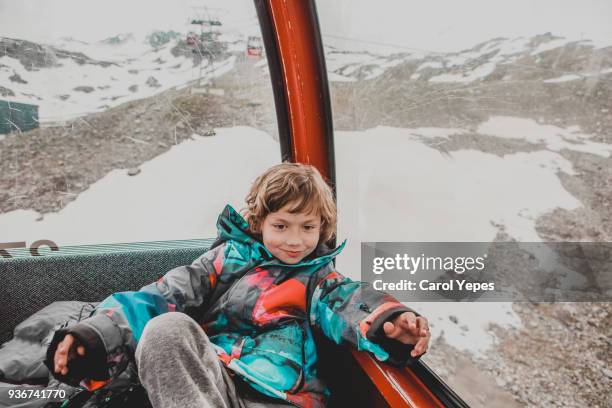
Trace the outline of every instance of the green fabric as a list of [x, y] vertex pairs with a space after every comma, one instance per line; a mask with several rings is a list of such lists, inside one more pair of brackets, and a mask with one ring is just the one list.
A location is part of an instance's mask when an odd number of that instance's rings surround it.
[[177, 266], [189, 264], [207, 250], [213, 243], [214, 239], [144, 242], [119, 244], [89, 245], [62, 247], [55, 253], [42, 248], [39, 252], [45, 256], [34, 257], [27, 251], [9, 250], [13, 258], [0, 258], [0, 274], [2, 281], [0, 289], [0, 343], [9, 340], [12, 336], [12, 330], [21, 321], [54, 301], [67, 300], [100, 301], [113, 293], [126, 290], [137, 290], [141, 287], [156, 280], [169, 270]]

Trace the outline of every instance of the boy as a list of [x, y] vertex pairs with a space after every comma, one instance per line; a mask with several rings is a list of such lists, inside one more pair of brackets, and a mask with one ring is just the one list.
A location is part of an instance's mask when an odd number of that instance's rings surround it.
[[57, 331], [48, 351], [47, 365], [60, 381], [84, 386], [91, 390], [101, 388], [117, 377], [135, 359], [139, 377], [154, 408], [191, 407], [245, 407], [294, 405], [301, 407], [324, 407], [329, 391], [316, 375], [316, 352], [312, 330], [316, 329], [338, 344], [347, 343], [372, 353], [380, 360], [402, 365], [427, 351], [430, 336], [427, 321], [387, 294], [373, 290], [369, 285], [347, 279], [335, 271], [332, 260], [342, 250], [344, 243], [332, 251], [325, 244], [333, 239], [336, 223], [336, 207], [331, 190], [314, 166], [284, 163], [270, 168], [255, 181], [247, 197], [243, 217], [228, 205], [218, 218], [218, 239], [208, 251], [190, 265], [173, 269], [156, 282], [136, 292], [122, 292], [112, 295], [101, 303], [90, 317], [71, 327]]

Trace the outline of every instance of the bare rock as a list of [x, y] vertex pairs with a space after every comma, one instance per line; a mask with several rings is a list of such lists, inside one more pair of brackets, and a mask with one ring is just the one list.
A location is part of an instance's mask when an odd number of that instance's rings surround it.
[[22, 78], [21, 78], [19, 74], [15, 73], [8, 79], [14, 82], [24, 84], [26, 84], [29, 83]]
[[130, 168], [127, 173], [130, 176], [134, 176], [138, 175], [141, 171], [141, 169], [136, 167], [132, 168]]
[[9, 96], [15, 96], [15, 93], [11, 90], [7, 88], [0, 86], [0, 96], [6, 97]]
[[146, 80], [146, 85], [153, 88], [157, 88], [161, 87], [161, 85], [157, 79], [155, 77], [151, 76]]
[[94, 91], [95, 89], [94, 87], [88, 86], [78, 86], [73, 89], [76, 91], [87, 93], [90, 93]]

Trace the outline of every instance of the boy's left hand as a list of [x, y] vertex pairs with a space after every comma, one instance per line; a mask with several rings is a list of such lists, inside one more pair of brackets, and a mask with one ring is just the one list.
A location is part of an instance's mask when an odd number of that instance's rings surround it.
[[384, 323], [383, 329], [387, 337], [397, 340], [405, 344], [411, 344], [415, 346], [411, 352], [411, 356], [416, 358], [427, 351], [429, 342], [431, 336], [427, 319], [421, 316], [417, 316], [411, 312], [404, 312], [391, 321]]

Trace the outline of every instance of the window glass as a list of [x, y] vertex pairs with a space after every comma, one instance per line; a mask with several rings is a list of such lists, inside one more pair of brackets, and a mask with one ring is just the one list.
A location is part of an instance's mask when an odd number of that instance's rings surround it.
[[227, 202], [239, 209], [251, 183], [263, 170], [280, 161], [273, 94], [253, 1], [144, 1], [25, 0], [19, 2], [0, 0], [0, 242], [33, 242], [45, 238], [60, 245], [203, 238], [216, 236], [216, 218]]
[[[339, 271], [359, 280], [361, 241], [435, 242], [513, 240], [524, 242], [543, 241], [609, 241], [612, 234], [612, 177], [610, 159], [612, 151], [612, 25], [612, 4], [605, 1], [461, 1], [439, 0], [422, 3], [401, 1], [360, 1], [317, 2], [324, 43], [334, 116], [339, 215], [339, 239], [348, 238], [348, 247], [338, 260]], [[599, 368], [608, 365], [605, 341], [588, 342], [576, 334], [586, 329], [595, 338], [604, 337], [611, 304], [570, 303], [541, 305], [526, 303], [407, 303], [430, 320], [433, 336], [429, 353], [422, 359], [473, 407], [505, 406], [606, 405]], [[579, 321], [582, 315], [594, 319], [589, 329]], [[581, 347], [589, 348], [588, 356], [571, 353]]]

